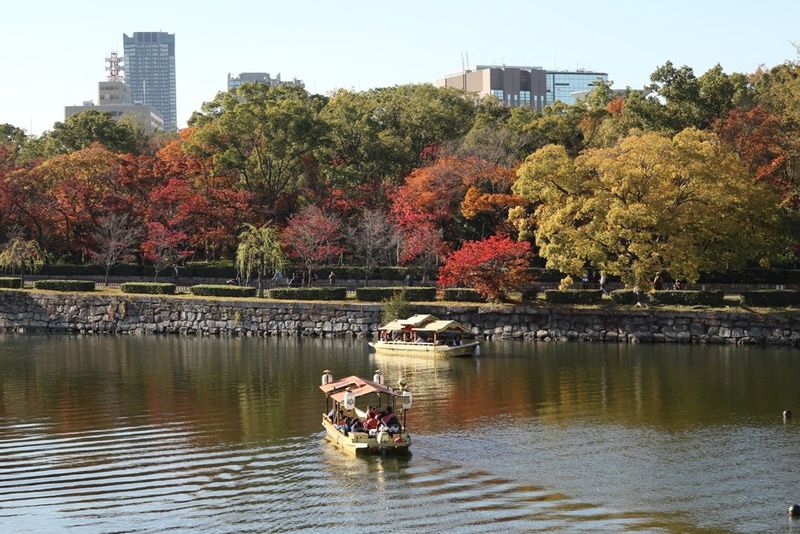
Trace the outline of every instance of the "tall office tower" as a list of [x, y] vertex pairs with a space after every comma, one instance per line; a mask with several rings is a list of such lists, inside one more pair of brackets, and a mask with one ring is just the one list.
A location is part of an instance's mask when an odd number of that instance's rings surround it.
[[123, 33], [126, 82], [130, 87], [133, 101], [154, 107], [163, 116], [165, 129], [170, 130], [177, 130], [175, 63], [175, 35], [163, 32], [134, 32], [132, 37]]

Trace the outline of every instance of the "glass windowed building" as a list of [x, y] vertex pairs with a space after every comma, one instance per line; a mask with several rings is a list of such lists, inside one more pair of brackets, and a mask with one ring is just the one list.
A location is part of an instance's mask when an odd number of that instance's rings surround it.
[[575, 93], [585, 94], [593, 89], [599, 81], [608, 82], [608, 77], [606, 73], [588, 72], [579, 71], [571, 72], [556, 72], [548, 71], [546, 74], [546, 105], [551, 105], [557, 101], [570, 105], [576, 103], [576, 97]]
[[134, 32], [132, 36], [123, 34], [126, 83], [130, 86], [133, 102], [153, 106], [163, 117], [165, 130], [177, 130], [175, 63], [175, 35], [164, 32]]
[[584, 94], [600, 81], [608, 82], [608, 73], [581, 71], [548, 71], [540, 67], [508, 66], [487, 66], [479, 65], [473, 70], [468, 70], [437, 81], [435, 85], [439, 87], [450, 87], [482, 96], [487, 95], [494, 96], [506, 106], [515, 107], [523, 106], [541, 110], [557, 101], [572, 105], [580, 94]]

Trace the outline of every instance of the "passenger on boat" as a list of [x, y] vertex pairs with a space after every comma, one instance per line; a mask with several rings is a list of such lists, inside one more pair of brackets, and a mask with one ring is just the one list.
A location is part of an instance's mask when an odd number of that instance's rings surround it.
[[349, 431], [352, 432], [364, 432], [365, 430], [364, 424], [358, 419], [354, 419], [351, 426], [350, 427]]
[[367, 431], [376, 429], [379, 425], [380, 421], [374, 407], [369, 405], [368, 409], [364, 424], [364, 427]]
[[390, 433], [395, 433], [400, 431], [400, 423], [396, 415], [394, 414], [391, 406], [387, 407], [385, 415], [381, 418], [381, 430], [385, 430]]
[[342, 423], [336, 425], [336, 428], [345, 432], [346, 433], [350, 431], [353, 425], [353, 419], [349, 417], [345, 417]]

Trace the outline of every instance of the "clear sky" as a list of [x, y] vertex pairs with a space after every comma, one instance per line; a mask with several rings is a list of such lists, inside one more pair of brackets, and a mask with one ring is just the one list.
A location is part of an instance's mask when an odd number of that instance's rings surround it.
[[752, 72], [761, 64], [772, 66], [797, 57], [792, 42], [800, 42], [800, 3], [796, 0], [751, 2], [707, 0], [652, 2], [645, 0], [608, 2], [577, 0], [558, 2], [487, 0], [315, 1], [172, 0], [117, 2], [78, 0], [45, 1], [8, 2], [0, 19], [0, 123], [8, 122], [37, 134], [63, 119], [64, 106], [96, 99], [96, 82], [105, 79], [104, 58], [112, 49], [122, 54], [122, 34], [138, 31], [164, 31], [176, 34], [177, 107], [179, 127], [184, 125], [193, 111], [226, 87], [227, 72], [262, 71], [305, 80], [308, 91], [325, 94], [339, 87], [361, 89], [408, 83], [430, 82], [461, 68], [462, 51], [468, 53], [470, 64], [534, 65], [562, 69], [584, 68], [607, 72], [616, 87], [640, 87], [648, 82], [651, 71], [668, 60], [693, 67], [698, 76], [718, 62], [728, 71]]

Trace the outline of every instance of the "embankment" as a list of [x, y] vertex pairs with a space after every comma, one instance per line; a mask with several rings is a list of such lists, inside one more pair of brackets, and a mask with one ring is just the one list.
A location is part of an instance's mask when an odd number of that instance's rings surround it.
[[[116, 295], [65, 294], [3, 289], [0, 293], [0, 328], [7, 330], [88, 333], [212, 335], [235, 336], [307, 335], [312, 336], [370, 336], [380, 325], [381, 306], [376, 304], [204, 299], [192, 298]], [[800, 313], [779, 312], [762, 314], [740, 311], [647, 309], [625, 308], [578, 308], [567, 306], [541, 306], [419, 305], [413, 310], [418, 313], [429, 313], [461, 322], [481, 338], [492, 339], [580, 340], [615, 342], [661, 342], [800, 345]]]

